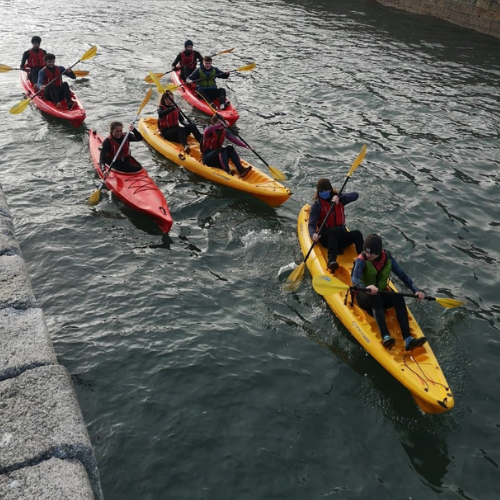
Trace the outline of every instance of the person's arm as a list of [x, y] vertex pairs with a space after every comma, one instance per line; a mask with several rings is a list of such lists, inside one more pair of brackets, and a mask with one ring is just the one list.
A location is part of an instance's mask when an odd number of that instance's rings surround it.
[[250, 149], [246, 144], [237, 137], [228, 132], [226, 132], [226, 137], [229, 141], [238, 146], [243, 147], [246, 149]]
[[315, 233], [316, 235], [317, 226], [319, 218], [320, 212], [320, 204], [317, 200], [312, 204], [309, 215], [308, 229], [310, 237], [312, 238]]
[[340, 201], [344, 206], [350, 203], [355, 201], [359, 198], [359, 194], [356, 192], [350, 192], [346, 193], [341, 193], [339, 197]]
[[162, 118], [166, 116], [176, 109], [176, 106], [159, 106], [157, 109], [159, 119], [160, 118]]
[[199, 69], [197, 69], [193, 71], [186, 80], [187, 83], [193, 83], [193, 81], [198, 80], [200, 77], [200, 73]]
[[131, 142], [138, 142], [143, 140], [143, 137], [139, 131], [135, 127], [130, 133], [128, 137], [128, 140]]
[[365, 288], [362, 281], [362, 275], [366, 264], [364, 260], [364, 259], [358, 257], [355, 262], [352, 275], [351, 278], [352, 282], [355, 287]]
[[20, 68], [21, 70], [25, 70], [25, 65], [28, 59], [29, 55], [29, 51], [25, 51], [23, 54], [21, 63]]
[[172, 69], [175, 69], [180, 61], [181, 59], [181, 54], [179, 53], [175, 59], [172, 64]]
[[223, 72], [219, 69], [216, 67], [214, 68], [216, 72], [215, 74], [215, 78], [228, 79], [230, 75], [230, 73], [229, 71], [225, 72]]
[[39, 89], [43, 89], [44, 88], [43, 84], [45, 76], [45, 71], [43, 68], [38, 74], [37, 86]]
[[218, 129], [223, 128], [223, 124], [219, 122], [219, 123], [214, 124], [209, 126], [204, 130], [204, 134], [208, 134], [207, 135]]
[[203, 56], [198, 51], [194, 51], [195, 57], [195, 59], [199, 62], [200, 66], [203, 62]]
[[401, 268], [397, 262], [391, 254], [392, 267], [392, 271], [413, 293], [417, 293], [419, 291], [415, 284], [414, 284], [412, 280]]
[[73, 72], [71, 68], [66, 68], [62, 66], [59, 66], [59, 69], [61, 73], [67, 76], [72, 79], [76, 79], [76, 75]]
[[107, 137], [102, 143], [100, 154], [99, 163], [101, 167], [101, 170], [103, 170], [106, 163], [107, 163], [111, 149], [111, 145], [109, 140]]

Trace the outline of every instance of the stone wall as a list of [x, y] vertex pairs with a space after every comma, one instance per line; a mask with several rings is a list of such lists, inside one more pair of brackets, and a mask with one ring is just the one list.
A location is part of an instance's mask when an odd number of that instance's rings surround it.
[[485, 34], [500, 38], [500, 0], [376, 0], [381, 4], [392, 7], [419, 14], [434, 16], [458, 25], [478, 31]]
[[5, 500], [82, 500], [103, 499], [94, 452], [69, 374], [57, 361], [45, 322], [43, 312], [37, 305], [19, 245], [15, 237], [14, 229], [3, 191], [0, 184], [0, 436], [0, 499]]

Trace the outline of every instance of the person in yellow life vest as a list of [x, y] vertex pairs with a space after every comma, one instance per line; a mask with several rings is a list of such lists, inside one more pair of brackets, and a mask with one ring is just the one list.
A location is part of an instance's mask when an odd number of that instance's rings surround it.
[[20, 69], [26, 71], [32, 84], [34, 85], [35, 91], [38, 91], [37, 84], [39, 71], [45, 66], [45, 62], [44, 58], [46, 51], [40, 48], [41, 38], [35, 35], [31, 38], [32, 48], [27, 50], [23, 54]]
[[[99, 162], [102, 171], [104, 172], [108, 166], [116, 170], [123, 172], [137, 172], [141, 170], [141, 166], [134, 162], [131, 156], [130, 147], [129, 143], [144, 140], [139, 131], [131, 124], [129, 128], [130, 131], [122, 148], [120, 149], [122, 143], [125, 139], [126, 135], [123, 131], [123, 125], [120, 121], [115, 121], [110, 124], [110, 135], [103, 141], [101, 149]], [[112, 165], [111, 164], [119, 150], [120, 153]]]
[[426, 337], [415, 338], [411, 336], [407, 309], [403, 296], [393, 293], [377, 293], [381, 291], [387, 291], [389, 277], [392, 272], [414, 293], [417, 300], [422, 300], [426, 297], [415, 285], [412, 280], [401, 268], [395, 259], [388, 250], [384, 250], [381, 237], [376, 234], [369, 234], [363, 244], [363, 250], [356, 259], [352, 275], [353, 286], [363, 289], [356, 292], [356, 299], [359, 306], [375, 318], [382, 337], [382, 343], [387, 349], [395, 345], [395, 339], [391, 337], [386, 323], [385, 310], [394, 307], [405, 343], [405, 348], [409, 351], [427, 343]]
[[189, 123], [184, 117], [174, 100], [173, 93], [168, 90], [162, 96], [157, 110], [158, 114], [158, 128], [163, 138], [170, 141], [179, 142], [184, 146], [184, 152], [189, 155], [190, 149], [187, 142], [187, 135], [192, 134], [199, 143], [203, 136], [194, 123]]
[[172, 70], [180, 70], [180, 77], [184, 82], [188, 78], [191, 73], [195, 70], [199, 61], [200, 65], [203, 63], [203, 58], [201, 54], [197, 51], [193, 50], [193, 42], [187, 39], [184, 45], [185, 49], [179, 53], [175, 59], [172, 64]]
[[337, 256], [342, 254], [344, 249], [353, 243], [358, 254], [362, 251], [363, 237], [361, 232], [357, 230], [348, 231], [346, 227], [345, 220], [344, 207], [348, 204], [357, 200], [359, 196], [358, 192], [338, 193], [332, 186], [329, 180], [325, 178], [322, 178], [317, 181], [316, 189], [309, 215], [308, 230], [312, 240], [319, 243], [328, 249], [328, 269], [333, 273], [338, 269]]
[[73, 106], [70, 89], [68, 83], [62, 81], [62, 76], [65, 75], [72, 79], [76, 79], [76, 76], [70, 68], [66, 69], [64, 66], [55, 66], [55, 54], [47, 53], [44, 58], [45, 60], [45, 67], [41, 69], [38, 75], [38, 80], [37, 85], [39, 89], [43, 91], [44, 99], [56, 103], [57, 108], [63, 108], [62, 103], [64, 99], [67, 104], [67, 109], [71, 110]]
[[216, 84], [216, 78], [228, 79], [230, 75], [229, 71], [223, 72], [212, 65], [212, 58], [206, 55], [203, 59], [203, 63], [200, 67], [190, 74], [186, 81], [188, 83], [197, 83], [196, 90], [205, 97], [208, 102], [211, 102], [213, 107], [224, 110], [228, 104], [226, 100], [226, 90], [223, 88], [218, 88]]

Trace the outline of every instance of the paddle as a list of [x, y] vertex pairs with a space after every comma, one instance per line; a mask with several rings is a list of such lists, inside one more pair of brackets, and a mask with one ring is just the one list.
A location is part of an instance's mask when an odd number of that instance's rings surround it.
[[[295, 291], [298, 287], [303, 278], [305, 268], [305, 264], [316, 243], [314, 240], [311, 246], [303, 261], [289, 276], [284, 286], [284, 289], [290, 291]], [[351, 175], [359, 166], [365, 157], [366, 151], [366, 145], [363, 145], [360, 152], [351, 167], [349, 171], [342, 187], [338, 194], [340, 195], [344, 189]], [[316, 234], [320, 234], [322, 229], [335, 205], [332, 204]], [[294, 262], [284, 267], [287, 269], [294, 266]]]
[[[252, 63], [241, 67], [234, 70], [229, 71], [229, 73], [232, 73], [242, 71], [249, 71], [253, 70], [256, 66], [256, 63]], [[184, 85], [186, 83], [182, 83], [177, 85], [175, 84], [169, 84], [164, 88], [167, 90], [175, 91], [176, 90], [180, 87]], [[194, 80], [188, 83], [196, 83], [203, 80], [205, 80], [208, 78], [204, 77], [206, 78], [202, 78]]]
[[[277, 168], [271, 166], [255, 151], [251, 147], [244, 139], [229, 126], [228, 125], [228, 129], [232, 132], [231, 133], [240, 138], [240, 139], [248, 148], [252, 150], [257, 157], [267, 166], [270, 171], [272, 176], [275, 180], [282, 181], [287, 179], [284, 173]], [[213, 108], [204, 95], [197, 91], [196, 92], [206, 103], [209, 106], [213, 113], [218, 115], [222, 119], [224, 118]]]
[[[163, 94], [166, 90], [161, 84], [158, 77], [153, 73], [154, 72], [149, 71], [149, 75], [153, 84], [154, 82], [157, 88], [157, 89], [160, 94]], [[173, 103], [176, 107], [180, 114], [191, 124], [193, 124], [193, 122], [188, 118], [180, 108], [180, 107]]]
[[[366, 288], [347, 285], [335, 277], [326, 275], [318, 275], [313, 278], [312, 282], [314, 290], [319, 294], [325, 296], [329, 296], [350, 289], [362, 291]], [[445, 298], [433, 297], [425, 295], [425, 300], [436, 302], [445, 308], [453, 308], [466, 305], [465, 301], [449, 298]], [[393, 294], [407, 297], [418, 298], [413, 294], [388, 291], [380, 291], [379, 289], [378, 293], [383, 294]]]
[[[98, 188], [88, 199], [89, 204], [93, 206], [100, 202], [101, 195], [101, 191], [105, 184], [105, 180], [111, 169], [113, 165], [117, 159], [121, 151], [127, 140], [130, 133], [130, 128], [126, 134], [121, 143], [119, 148], [112, 161], [108, 167], [103, 173], [103, 179]], [[147, 92], [145, 97], [142, 102], [138, 110], [137, 114], [135, 118], [131, 124], [134, 127], [139, 118], [141, 112], [144, 107], [150, 99], [152, 92], [152, 87]]]
[[[182, 69], [188, 65], [184, 65], [179, 68], [175, 68], [168, 71], [164, 73], [155, 73], [155, 76], [159, 79], [160, 79], [165, 75], [177, 70]], [[214, 57], [222, 54], [232, 52], [235, 48], [231, 48], [214, 54], [211, 54], [210, 57]], [[149, 83], [153, 83], [152, 77], [149, 73], [144, 79], [145, 82]]]
[[[0, 73], [9, 72], [7, 71], [15, 70], [24, 71], [24, 69], [10, 67], [10, 66], [4, 64], [0, 64]], [[78, 77], [81, 77], [88, 76], [90, 71], [76, 70], [72, 72]]]
[[[10, 109], [10, 113], [14, 114], [18, 114], [23, 112], [28, 106], [32, 99], [42, 92], [41, 89], [32, 96], [22, 101]], [[86, 51], [78, 61], [68, 68], [66, 68], [65, 72], [72, 69], [75, 65], [82, 61], [87, 60], [93, 58], [96, 54], [97, 50], [97, 46], [93, 46]], [[50, 85], [52, 83], [59, 78], [62, 74], [49, 82], [46, 86]]]

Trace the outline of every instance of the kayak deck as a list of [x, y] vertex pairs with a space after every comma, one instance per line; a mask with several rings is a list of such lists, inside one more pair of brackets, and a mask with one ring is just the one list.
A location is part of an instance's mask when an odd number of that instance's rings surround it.
[[[409, 352], [405, 349], [399, 325], [393, 308], [386, 311], [387, 324], [392, 337], [396, 340], [396, 345], [390, 349], [383, 347], [380, 333], [374, 318], [352, 301], [350, 292], [348, 290], [324, 297], [331, 309], [349, 331], [373, 358], [377, 360], [384, 368], [408, 389], [421, 409], [428, 414], [440, 413], [450, 410], [454, 405], [454, 398], [439, 364], [428, 343]], [[339, 269], [333, 275], [345, 284], [352, 286], [351, 273], [357, 255], [353, 244], [344, 250], [344, 254], [338, 256]], [[327, 249], [316, 243], [306, 262], [312, 276], [328, 274], [327, 265]], [[298, 234], [302, 252], [305, 256], [313, 243], [309, 235], [308, 224], [310, 205], [305, 205], [300, 211], [298, 219]], [[408, 309], [411, 335], [416, 338], [424, 336], [421, 329]], [[391, 287], [396, 291], [392, 282]]]
[[[233, 164], [229, 163], [235, 175], [227, 174], [224, 170], [207, 166], [202, 163], [199, 143], [192, 136], [188, 136], [188, 144], [191, 150], [189, 154], [185, 154], [181, 144], [163, 139], [157, 127], [157, 118], [148, 117], [140, 120], [139, 129], [145, 141], [157, 151], [170, 160], [192, 172], [197, 174], [213, 182], [230, 187], [254, 196], [272, 207], [277, 207], [289, 199], [292, 194], [290, 190], [254, 166], [250, 172], [243, 178], [239, 176]], [[249, 163], [242, 159], [242, 166], [249, 167]]]
[[[182, 97], [194, 107], [207, 115], [211, 116], [215, 114], [209, 105], [197, 94], [195, 84], [187, 84], [180, 79], [180, 71], [173, 71], [171, 75], [172, 82], [176, 85], [181, 85], [178, 89]], [[224, 110], [217, 110], [217, 113], [223, 117], [231, 126], [238, 120], [239, 115], [235, 107], [230, 102]], [[219, 106], [219, 102], [217, 98], [214, 103], [217, 106]]]
[[45, 100], [43, 97], [43, 92], [35, 96], [36, 93], [31, 82], [28, 77], [27, 73], [24, 71], [20, 71], [20, 78], [22, 86], [25, 91], [28, 98], [32, 98], [31, 101], [39, 110], [55, 118], [67, 121], [77, 128], [82, 124], [86, 117], [86, 113], [80, 101], [70, 88], [70, 92], [73, 105], [72, 109], [68, 111], [66, 101], [62, 100], [62, 108], [58, 108], [54, 102]]
[[[151, 217], [159, 227], [165, 235], [170, 231], [173, 221], [167, 203], [163, 194], [151, 177], [148, 174], [143, 167], [140, 171], [131, 173], [118, 171], [112, 169], [106, 177], [104, 181], [107, 188], [125, 204], [137, 211]], [[94, 166], [100, 178], [104, 180], [104, 175], [99, 164], [100, 149], [104, 139], [95, 131], [90, 130], [89, 135], [89, 145]], [[132, 159], [139, 167], [140, 165], [136, 160]]]

